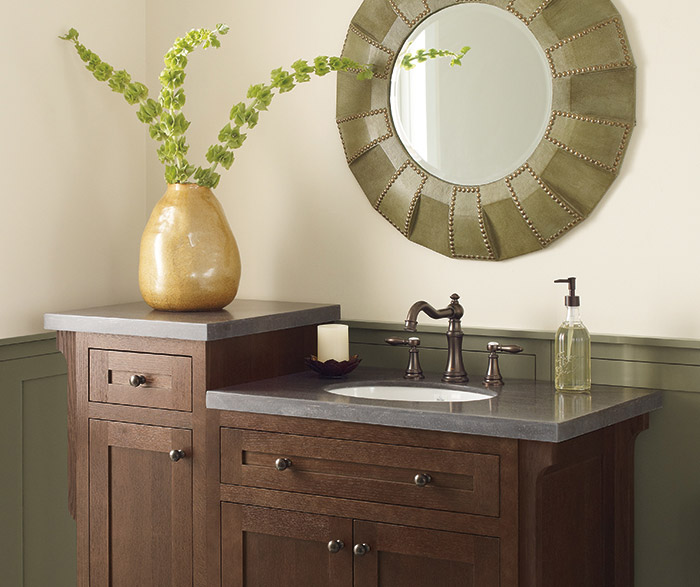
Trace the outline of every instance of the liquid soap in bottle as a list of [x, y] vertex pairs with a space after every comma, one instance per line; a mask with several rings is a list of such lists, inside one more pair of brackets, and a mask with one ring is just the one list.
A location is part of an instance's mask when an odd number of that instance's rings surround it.
[[566, 318], [557, 331], [555, 342], [555, 387], [558, 391], [583, 392], [590, 390], [591, 384], [591, 365], [590, 334], [582, 322], [580, 315], [580, 298], [575, 294], [576, 282], [575, 276], [567, 279], [558, 279], [554, 283], [568, 283], [569, 293], [565, 298], [565, 304], [567, 308], [567, 314]]

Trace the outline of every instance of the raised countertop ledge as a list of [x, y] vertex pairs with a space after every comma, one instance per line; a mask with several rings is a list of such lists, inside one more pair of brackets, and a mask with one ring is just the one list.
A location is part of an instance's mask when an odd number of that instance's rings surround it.
[[[369, 424], [549, 442], [561, 442], [658, 409], [662, 406], [662, 395], [660, 391], [594, 385], [589, 396], [578, 394], [556, 394], [552, 382], [509, 381], [494, 398], [462, 403], [428, 403], [398, 402], [345, 397], [325, 392], [324, 387], [339, 384], [337, 380], [322, 379], [311, 371], [209, 391], [206, 400], [208, 408], [222, 410]], [[397, 369], [360, 368], [343, 382], [354, 385], [366, 382], [399, 381], [405, 383]], [[439, 376], [429, 376], [422, 382], [439, 381]]]
[[237, 299], [221, 311], [207, 312], [168, 312], [152, 310], [145, 302], [139, 302], [56, 313], [44, 314], [44, 329], [51, 330], [83, 332], [202, 341], [211, 341], [340, 320], [340, 305], [334, 305]]

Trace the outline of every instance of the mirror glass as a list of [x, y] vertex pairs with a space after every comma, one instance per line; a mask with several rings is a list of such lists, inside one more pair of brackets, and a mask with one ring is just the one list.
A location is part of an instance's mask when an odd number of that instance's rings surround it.
[[[438, 12], [421, 23], [403, 45], [392, 74], [390, 102], [391, 114], [400, 139], [415, 161], [430, 173], [448, 182], [463, 185], [479, 185], [498, 180], [518, 169], [531, 155], [544, 135], [551, 113], [552, 91], [552, 75], [543, 49], [526, 25], [514, 15], [495, 6], [474, 3], [453, 5]], [[458, 53], [464, 45], [471, 47], [459, 66], [450, 66], [450, 57], [431, 59], [409, 70], [400, 66], [404, 54], [432, 48], [445, 49]]]

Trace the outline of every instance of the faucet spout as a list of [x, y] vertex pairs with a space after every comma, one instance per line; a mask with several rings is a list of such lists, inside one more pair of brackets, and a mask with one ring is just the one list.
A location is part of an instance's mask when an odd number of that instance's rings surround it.
[[[406, 318], [404, 329], [410, 332], [415, 332], [418, 325], [418, 315], [423, 311], [426, 315], [435, 320], [439, 320], [441, 318], [453, 318], [455, 315], [455, 309], [451, 304], [441, 310], [437, 310], [427, 302], [421, 300], [412, 305], [409, 309]], [[465, 313], [463, 309], [461, 313]]]
[[448, 357], [446, 369], [442, 377], [442, 381], [458, 383], [468, 381], [467, 373], [463, 365], [462, 352], [462, 344], [463, 334], [460, 321], [464, 314], [464, 309], [460, 303], [458, 294], [452, 294], [450, 304], [445, 308], [438, 310], [428, 303], [422, 300], [415, 303], [409, 309], [405, 322], [405, 330], [411, 332], [417, 331], [418, 315], [422, 312], [432, 319], [449, 318], [449, 323], [447, 333]]

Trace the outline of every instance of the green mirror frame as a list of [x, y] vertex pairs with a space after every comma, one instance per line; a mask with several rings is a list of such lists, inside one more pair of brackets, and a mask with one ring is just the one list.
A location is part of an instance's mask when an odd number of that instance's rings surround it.
[[[609, 0], [365, 0], [350, 23], [342, 55], [375, 66], [375, 79], [359, 82], [351, 72], [338, 72], [336, 120], [349, 167], [374, 208], [409, 240], [452, 258], [490, 260], [501, 260], [543, 249], [587, 218], [617, 177], [635, 124], [635, 66], [621, 15]], [[522, 166], [500, 180], [481, 185], [457, 185], [439, 179], [421, 168], [411, 157], [397, 136], [389, 105], [391, 76], [399, 51], [415, 26], [444, 7], [479, 2], [505, 9], [527, 25], [544, 51], [552, 73], [552, 112], [546, 131], [532, 155]]]

